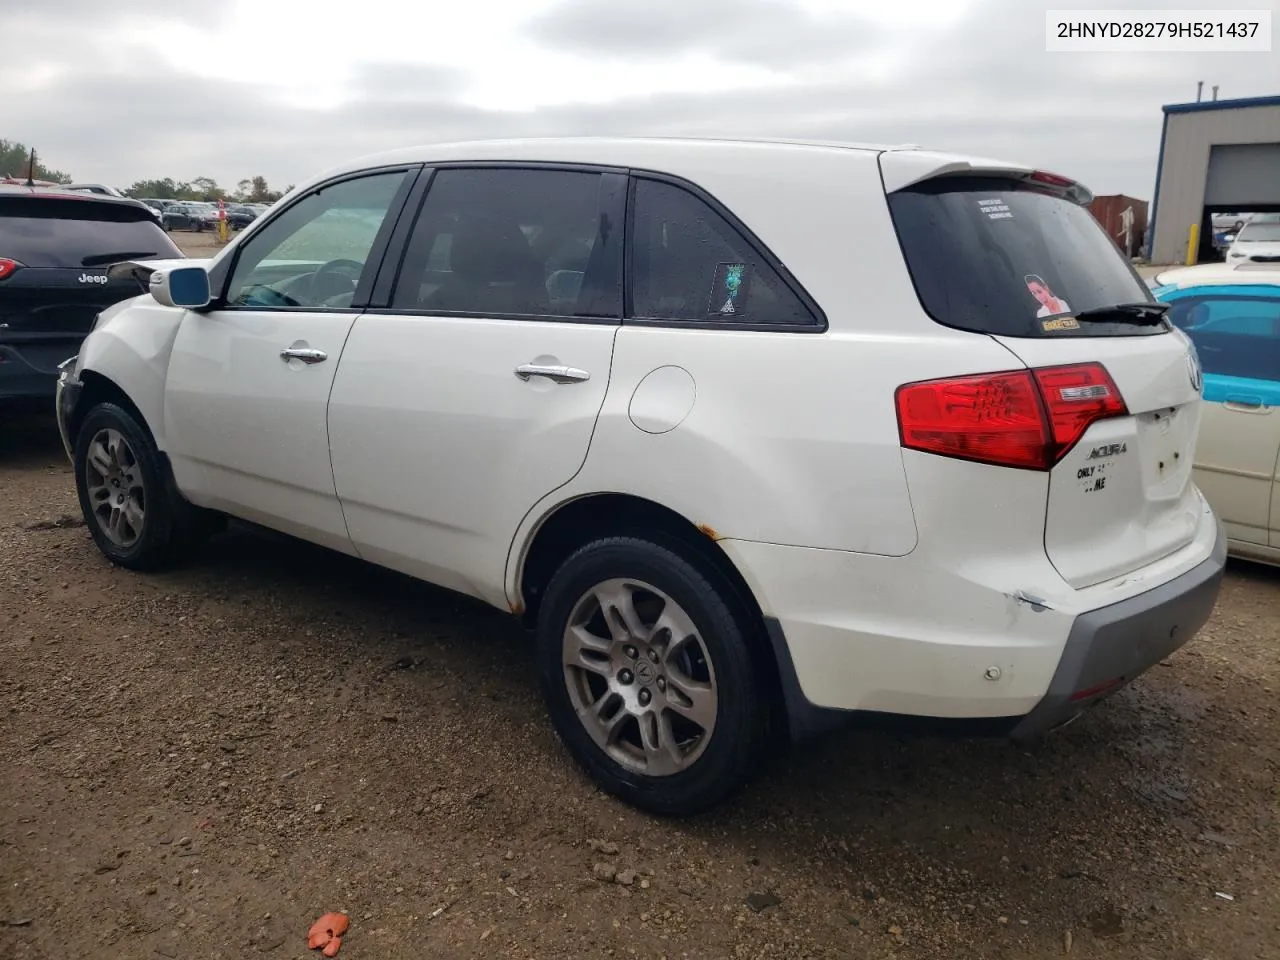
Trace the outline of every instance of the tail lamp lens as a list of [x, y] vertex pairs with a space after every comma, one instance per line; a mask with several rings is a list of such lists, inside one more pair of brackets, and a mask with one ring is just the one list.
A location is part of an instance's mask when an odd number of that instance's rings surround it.
[[1077, 443], [1092, 423], [1105, 418], [1126, 415], [1127, 409], [1111, 377], [1100, 363], [1091, 363], [958, 377], [904, 385], [898, 389], [896, 399], [902, 447], [966, 460], [1025, 469], [1049, 470]]

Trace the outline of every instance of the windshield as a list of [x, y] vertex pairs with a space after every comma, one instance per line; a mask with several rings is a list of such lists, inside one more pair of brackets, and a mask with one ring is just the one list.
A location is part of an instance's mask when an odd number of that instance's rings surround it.
[[1237, 236], [1238, 242], [1280, 242], [1280, 221], [1259, 221], [1255, 220], [1246, 225]]
[[1227, 292], [1179, 297], [1173, 301], [1168, 316], [1176, 326], [1185, 331], [1195, 345], [1205, 373], [1253, 379], [1274, 380], [1280, 377], [1280, 308], [1280, 287], [1272, 293], [1256, 288], [1238, 288], [1238, 292]]
[[1076, 321], [1075, 316], [1120, 305], [1153, 302], [1150, 292], [1086, 208], [1020, 181], [1001, 178], [942, 177], [890, 194], [887, 201], [921, 304], [933, 318], [944, 325], [975, 332], [1016, 337], [1136, 335], [1161, 334], [1168, 330], [1167, 324], [1136, 321], [1119, 316]]
[[146, 211], [136, 208], [67, 199], [16, 198], [8, 201], [0, 200], [0, 251], [28, 267], [92, 267], [129, 259], [179, 258], [183, 255]]

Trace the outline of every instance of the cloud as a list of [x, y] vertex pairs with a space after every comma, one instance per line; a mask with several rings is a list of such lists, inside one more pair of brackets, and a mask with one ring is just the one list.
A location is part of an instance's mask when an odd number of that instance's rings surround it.
[[619, 56], [655, 60], [677, 60], [688, 52], [709, 52], [721, 60], [760, 66], [794, 69], [857, 56], [872, 50], [882, 34], [876, 23], [865, 17], [839, 13], [820, 14], [785, 0], [653, 0], [643, 3], [569, 0], [526, 22], [526, 34], [539, 43], [584, 56]]
[[[176, 60], [142, 31], [104, 33], [97, 22], [26, 22], [16, 31], [0, 12], [0, 86], [6, 93], [0, 136], [35, 145], [46, 162], [83, 179], [126, 185], [143, 178], [213, 176], [225, 185], [258, 174], [280, 187], [353, 156], [410, 144], [470, 138], [557, 135], [782, 136], [901, 143], [1005, 157], [1077, 176], [1099, 192], [1151, 197], [1163, 104], [1194, 99], [1196, 79], [1221, 84], [1223, 97], [1277, 93], [1274, 55], [1086, 55], [1045, 53], [1043, 9], [1019, 0], [984, 0], [942, 28], [916, 29], [882, 22], [865, 36], [853, 17], [825, 16], [784, 0], [710, 0], [681, 7], [669, 0], [642, 6], [574, 1], [549, 7], [530, 0], [533, 11], [500, 27], [508, 32], [477, 38], [474, 56], [453, 48], [448, 64], [397, 58], [369, 63], [355, 42], [347, 59], [325, 56], [281, 74], [253, 74], [251, 62], [230, 79]], [[621, 72], [642, 60], [644, 73], [692, 71], [659, 94], [639, 84], [607, 98], [575, 78], [574, 65]], [[477, 105], [476, 84], [517, 92], [553, 68], [568, 77], [552, 102], [520, 111]], [[718, 88], [716, 64], [756, 49], [767, 69]], [[140, 22], [161, 4], [146, 1], [119, 7]], [[687, 69], [690, 58], [711, 57], [708, 75]], [[254, 40], [268, 59], [270, 41]]]
[[110, 22], [131, 21], [138, 30], [144, 30], [158, 21], [173, 21], [207, 27], [221, 21], [227, 14], [227, 3], [208, 0], [131, 0], [127, 3], [96, 0], [0, 0], [0, 21], [6, 31], [13, 31], [29, 24], [55, 24], [69, 30], [88, 29]]

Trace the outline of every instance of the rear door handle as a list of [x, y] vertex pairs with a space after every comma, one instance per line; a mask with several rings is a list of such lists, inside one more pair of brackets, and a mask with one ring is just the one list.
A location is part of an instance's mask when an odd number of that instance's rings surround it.
[[527, 381], [536, 376], [546, 377], [554, 382], [561, 384], [584, 382], [590, 379], [590, 373], [578, 368], [561, 365], [549, 365], [529, 363], [518, 366], [514, 371], [516, 376], [523, 380]]
[[1229, 409], [1247, 413], [1262, 414], [1270, 413], [1271, 408], [1265, 405], [1261, 397], [1254, 395], [1231, 395], [1226, 398], [1224, 405]]
[[285, 362], [296, 359], [308, 364], [318, 363], [327, 359], [327, 353], [319, 349], [290, 347], [281, 351], [280, 356]]

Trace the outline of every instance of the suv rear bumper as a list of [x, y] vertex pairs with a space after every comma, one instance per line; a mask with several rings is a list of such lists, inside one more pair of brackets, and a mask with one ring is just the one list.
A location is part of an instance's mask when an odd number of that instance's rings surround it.
[[1016, 740], [1030, 740], [1079, 716], [1088, 707], [1101, 701], [1187, 643], [1208, 620], [1217, 600], [1226, 565], [1227, 539], [1219, 523], [1212, 555], [1188, 572], [1171, 581], [1128, 600], [1082, 614], [1074, 622], [1058, 666], [1045, 697], [1011, 732]]
[[999, 729], [1026, 740], [1060, 725], [1114, 692], [1187, 642], [1212, 614], [1225, 568], [1226, 539], [1220, 523], [1206, 508], [1198, 536], [1179, 552], [1111, 584], [1075, 591], [1060, 581], [1056, 591], [1026, 563], [983, 569], [976, 560], [965, 569], [938, 565], [917, 554], [892, 558], [727, 540], [720, 543], [743, 575], [765, 614], [793, 733], [801, 737], [861, 714], [972, 722], [978, 729]]

